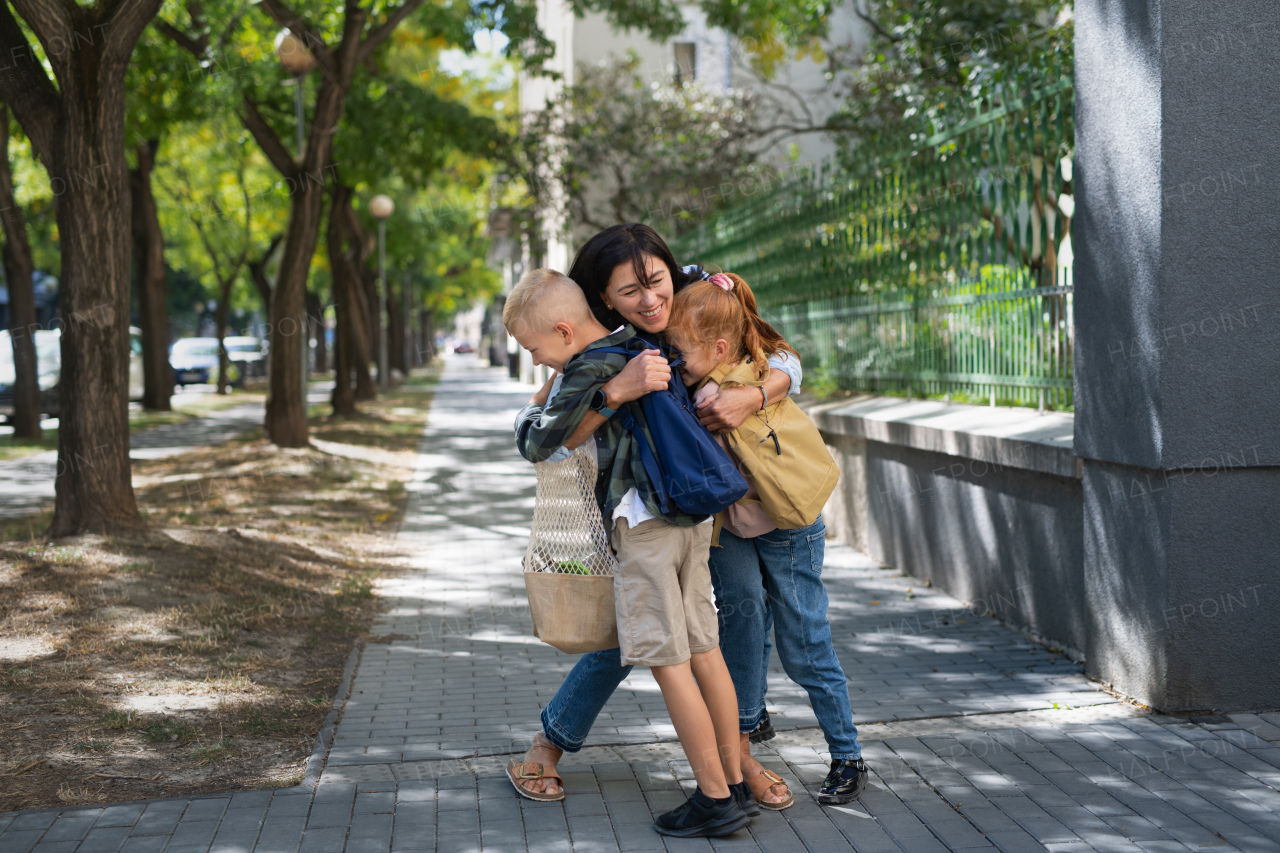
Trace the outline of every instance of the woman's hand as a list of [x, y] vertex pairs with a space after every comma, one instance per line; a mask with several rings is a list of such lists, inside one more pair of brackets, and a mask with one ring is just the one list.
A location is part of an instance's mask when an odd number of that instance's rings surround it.
[[621, 372], [604, 384], [603, 389], [608, 407], [615, 410], [625, 403], [636, 400], [650, 392], [665, 389], [669, 384], [671, 376], [670, 364], [659, 350], [647, 350], [631, 359]]
[[733, 431], [742, 425], [748, 417], [762, 407], [763, 397], [758, 387], [750, 386], [738, 386], [720, 389], [718, 393], [703, 402], [698, 408], [698, 418], [708, 430], [714, 433]]
[[541, 407], [545, 407], [555, 380], [557, 376], [557, 372], [553, 371], [548, 379], [530, 400], [530, 403]]

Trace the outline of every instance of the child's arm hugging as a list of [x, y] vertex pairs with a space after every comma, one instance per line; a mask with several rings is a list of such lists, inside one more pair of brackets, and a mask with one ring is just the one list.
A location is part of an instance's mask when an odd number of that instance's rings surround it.
[[547, 406], [529, 405], [522, 413], [522, 417], [516, 427], [516, 441], [518, 450], [527, 461], [534, 463], [546, 461], [568, 441], [589, 411], [592, 398], [598, 389], [617, 372], [616, 368], [600, 360], [576, 358], [563, 376], [560, 389]]

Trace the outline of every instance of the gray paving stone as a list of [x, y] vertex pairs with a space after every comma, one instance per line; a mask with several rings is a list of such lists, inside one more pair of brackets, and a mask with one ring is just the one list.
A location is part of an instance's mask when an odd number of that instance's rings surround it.
[[[851, 847], [859, 853], [898, 853], [901, 849], [887, 833], [875, 822], [856, 818], [833, 811], [829, 816], [835, 826], [840, 830]], [[783, 845], [794, 842], [788, 837], [789, 833], [778, 833], [763, 837], [755, 831], [754, 825], [751, 832], [763, 850], [775, 850], [788, 849]]]
[[16, 816], [5, 831], [5, 834], [38, 830], [42, 832], [54, 823], [58, 815], [52, 812], [36, 812]]
[[267, 809], [265, 805], [257, 808], [231, 808], [224, 813], [220, 823], [219, 832], [228, 832], [241, 833], [252, 832], [256, 834], [262, 826], [267, 816]]
[[33, 853], [74, 853], [79, 843], [77, 840], [49, 841], [43, 840], [33, 848]]
[[[295, 816], [306, 816], [312, 807], [312, 797], [304, 794], [276, 794], [270, 801], [268, 808], [268, 819], [273, 820], [277, 818]], [[323, 807], [329, 801], [322, 797], [317, 798]]]
[[107, 827], [96, 827], [90, 830], [77, 849], [77, 853], [115, 853], [120, 850], [128, 836], [129, 830], [128, 826], [111, 826]]
[[181, 801], [175, 802], [169, 801], [148, 804], [143, 813], [135, 823], [131, 832], [131, 836], [168, 836], [173, 833], [185, 808], [186, 803]]
[[354, 838], [358, 836], [365, 836], [390, 839], [392, 833], [393, 819], [391, 814], [354, 814], [348, 828], [348, 838]]
[[[247, 851], [254, 850], [258, 835], [258, 831], [226, 831], [218, 830], [209, 849], [210, 853], [247, 853]], [[300, 839], [301, 833], [296, 837]]]
[[94, 827], [131, 827], [143, 813], [145, 806], [140, 804], [131, 804], [105, 807], [95, 822]]
[[1171, 840], [1156, 840], [1152, 841], [1137, 841], [1135, 845], [1147, 853], [1189, 853], [1190, 848], [1179, 842]]
[[301, 853], [341, 853], [345, 846], [346, 840], [346, 825], [341, 826], [314, 828], [308, 828], [303, 836], [300, 847]]
[[74, 813], [59, 817], [46, 831], [41, 840], [42, 844], [58, 842], [77, 842], [86, 835], [100, 814], [96, 812], [89, 813]]
[[1003, 853], [1044, 853], [1046, 847], [1024, 831], [1003, 831], [999, 832], [988, 833], [989, 840]]
[[298, 853], [304, 834], [304, 829], [300, 824], [275, 830], [270, 827], [265, 828], [259, 833], [253, 853]]
[[182, 821], [194, 821], [219, 820], [225, 812], [229, 802], [229, 798], [219, 799], [198, 799], [192, 801], [182, 815]]
[[[437, 836], [437, 853], [476, 853], [482, 848], [482, 841], [479, 831], [463, 833], [452, 833]], [[523, 846], [515, 848], [518, 851], [524, 849]]]
[[387, 853], [390, 849], [391, 839], [389, 834], [385, 835], [349, 835], [345, 849], [346, 853]]
[[168, 836], [128, 836], [122, 849], [131, 853], [161, 853], [165, 848], [169, 840]]
[[184, 821], [179, 823], [170, 836], [170, 843], [165, 850], [175, 850], [179, 848], [196, 847], [207, 849], [214, 837], [218, 826], [218, 820], [201, 820], [199, 821]]

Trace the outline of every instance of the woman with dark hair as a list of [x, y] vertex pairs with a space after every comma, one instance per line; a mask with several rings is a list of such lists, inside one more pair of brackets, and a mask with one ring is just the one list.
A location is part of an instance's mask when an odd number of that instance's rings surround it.
[[[659, 235], [645, 224], [619, 224], [596, 234], [580, 249], [568, 274], [583, 290], [593, 312], [605, 327], [612, 330], [628, 323], [650, 338], [667, 330], [675, 293], [707, 275], [697, 266], [681, 267]], [[520, 779], [521, 793], [543, 799], [564, 794], [554, 767], [564, 752], [579, 752], [598, 714], [631, 668], [622, 666], [618, 648], [584, 654], [541, 714], [543, 732], [536, 735], [524, 761], [539, 768], [537, 775]], [[770, 370], [763, 387], [735, 387], [723, 389], [699, 407], [699, 418], [712, 432], [736, 429], [769, 400], [775, 401], [798, 389], [802, 376], [798, 359], [783, 352], [769, 359]], [[666, 388], [671, 376], [670, 365], [658, 350], [650, 350], [636, 357], [598, 392], [598, 400], [565, 447], [574, 448], [591, 438], [615, 409], [650, 392]], [[650, 517], [634, 489], [623, 497], [612, 518], [626, 518], [631, 528]], [[793, 800], [785, 782], [779, 781], [760, 788], [759, 803], [779, 807]], [[742, 773], [747, 780], [766, 772], [749, 754], [743, 732]], [[758, 813], [758, 804], [742, 803], [749, 813]], [[767, 667], [768, 645], [760, 669]]]

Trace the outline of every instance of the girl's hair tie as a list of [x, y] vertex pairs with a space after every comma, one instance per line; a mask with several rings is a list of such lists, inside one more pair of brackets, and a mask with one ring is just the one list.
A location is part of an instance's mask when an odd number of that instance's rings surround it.
[[734, 281], [727, 275], [722, 273], [718, 273], [713, 275], [709, 278], [709, 282], [721, 288], [727, 292], [732, 292], [734, 288]]

